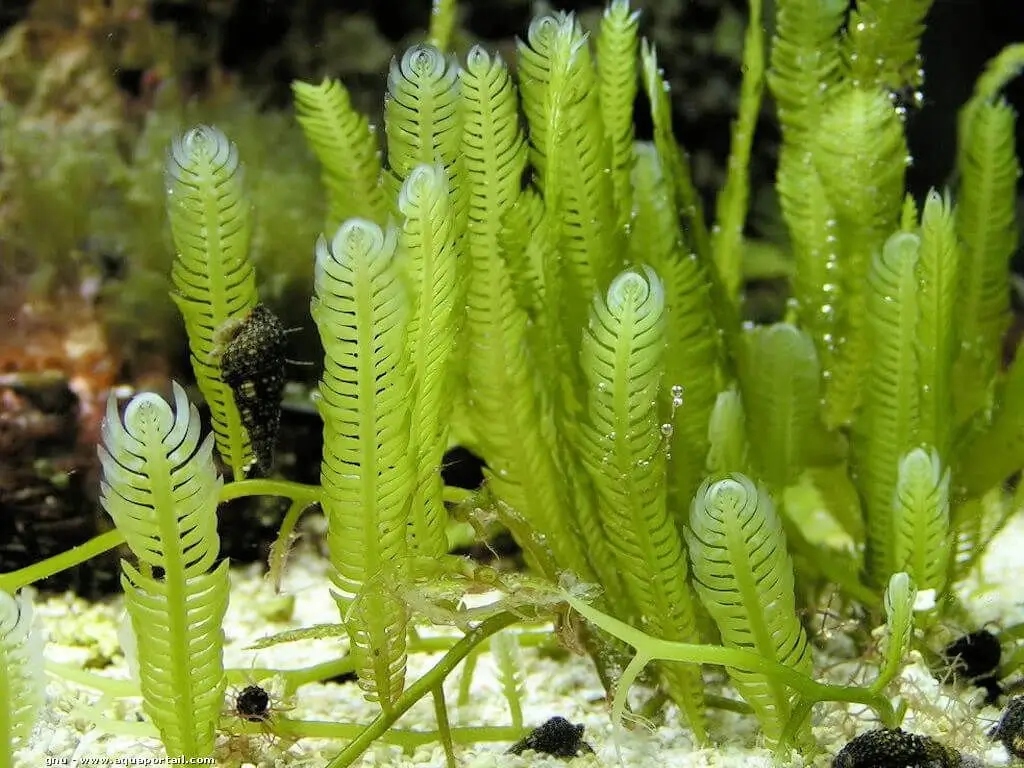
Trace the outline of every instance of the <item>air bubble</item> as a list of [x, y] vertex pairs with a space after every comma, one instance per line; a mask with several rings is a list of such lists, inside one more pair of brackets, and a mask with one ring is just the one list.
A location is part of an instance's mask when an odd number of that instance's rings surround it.
[[681, 385], [673, 385], [670, 390], [671, 396], [671, 405], [674, 410], [682, 406], [684, 402], [684, 387]]

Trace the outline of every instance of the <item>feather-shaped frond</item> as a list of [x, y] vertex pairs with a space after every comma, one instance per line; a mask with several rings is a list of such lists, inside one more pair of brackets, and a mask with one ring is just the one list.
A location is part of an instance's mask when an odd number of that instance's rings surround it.
[[652, 143], [636, 142], [635, 149], [636, 162], [633, 169], [634, 213], [629, 243], [631, 258], [636, 263], [649, 263], [663, 280], [666, 306], [666, 331], [665, 376], [662, 388], [663, 413], [667, 414], [667, 431], [671, 431], [668, 476], [669, 508], [681, 519], [687, 512], [692, 495], [704, 477], [707, 458], [709, 420], [722, 384], [718, 336], [711, 306], [710, 283], [705, 266], [691, 254], [685, 252], [670, 184], [657, 148]]
[[468, 190], [468, 236], [471, 249], [496, 249], [502, 225], [502, 216], [518, 198], [520, 182], [527, 160], [527, 149], [518, 116], [515, 90], [506, 65], [499, 56], [488, 54], [482, 47], [476, 46], [467, 55], [466, 68], [459, 73], [463, 120], [461, 147]]
[[915, 447], [900, 460], [894, 503], [894, 564], [896, 569], [907, 572], [920, 589], [933, 589], [940, 594], [945, 586], [948, 569], [950, 524], [949, 505], [949, 492], [950, 476], [948, 469], [944, 469], [938, 453]]
[[722, 351], [712, 307], [710, 283], [705, 266], [693, 255], [675, 251], [660, 268], [665, 288], [667, 337], [664, 385], [662, 389], [663, 408], [667, 407], [671, 429], [669, 477], [670, 498], [678, 515], [683, 516], [695, 490], [704, 477], [709, 446], [708, 431], [711, 415], [724, 380], [722, 368]]
[[[806, 674], [811, 673], [811, 658], [802, 626], [796, 614], [793, 568], [781, 522], [766, 490], [756, 488], [746, 476], [734, 474], [725, 479], [704, 482], [694, 498], [686, 534], [695, 588], [717, 625], [725, 646], [748, 649]], [[759, 719], [768, 743], [777, 743], [791, 713], [791, 697], [786, 688], [764, 674], [729, 670], [730, 676]], [[797, 741], [810, 741], [809, 722], [803, 722]]]
[[908, 157], [902, 123], [893, 105], [883, 91], [852, 88], [843, 91], [830, 104], [817, 131], [818, 140], [814, 148], [816, 166], [828, 196], [841, 217], [859, 226], [890, 231], [895, 225], [904, 195], [904, 178]]
[[453, 358], [464, 305], [464, 280], [460, 270], [457, 232], [443, 168], [439, 165], [414, 168], [403, 186], [397, 206], [405, 219], [399, 242], [405, 272], [411, 283], [413, 306], [408, 328], [408, 340], [412, 380], [411, 443], [416, 452], [417, 494], [412, 511], [409, 544], [417, 553], [434, 557], [444, 554], [447, 548], [440, 468], [448, 442], [449, 413], [452, 407]]
[[517, 635], [509, 630], [493, 636], [490, 641], [490, 650], [496, 663], [500, 685], [509, 707], [511, 723], [514, 728], [521, 728], [523, 723], [522, 700], [525, 690], [525, 677], [523, 673], [523, 660]]
[[815, 166], [829, 201], [838, 214], [841, 255], [837, 277], [843, 301], [841, 333], [845, 340], [840, 345], [829, 391], [828, 420], [831, 425], [848, 423], [858, 403], [864, 366], [868, 357], [864, 283], [872, 258], [896, 226], [904, 192], [904, 174], [908, 157], [902, 123], [892, 103], [882, 91], [851, 88], [844, 90], [833, 99], [821, 121], [814, 150]]
[[844, 20], [849, 5], [848, 0], [779, 0], [776, 4], [775, 33], [771, 49], [771, 69], [767, 76], [768, 84], [777, 104], [779, 120], [789, 149], [805, 147], [811, 131], [817, 127], [822, 108], [839, 80], [841, 63], [837, 33]]
[[[552, 87], [561, 86], [562, 92], [552, 96], [560, 107], [551, 117], [554, 157], [549, 159], [548, 171], [559, 179], [557, 194], [547, 182], [544, 187], [546, 207], [561, 223], [563, 258], [568, 260], [566, 305], [578, 306], [596, 293], [624, 265], [618, 240], [612, 180], [608, 171], [612, 161], [602, 122], [597, 78], [586, 36], [569, 15], [562, 25], [573, 30], [555, 37], [554, 66], [565, 66], [560, 78], [553, 78]], [[564, 321], [569, 332], [574, 334], [582, 325], [582, 318], [569, 311]]]
[[43, 663], [43, 641], [33, 623], [33, 611], [28, 591], [23, 590], [15, 597], [0, 589], [0, 709], [0, 764], [10, 765], [9, 758], [15, 748], [27, 745], [45, 697], [45, 681]]
[[905, 232], [916, 232], [918, 228], [918, 212], [916, 202], [912, 194], [907, 193], [904, 198], [899, 223], [899, 230]]
[[515, 203], [505, 211], [502, 221], [503, 225], [499, 239], [502, 254], [507, 263], [513, 279], [518, 302], [535, 322], [542, 319], [545, 314], [551, 314], [550, 302], [546, 300], [547, 283], [545, 275], [557, 260], [557, 232], [553, 232], [551, 217], [546, 215], [543, 200], [535, 188], [530, 187], [522, 191]]
[[556, 201], [558, 182], [556, 171], [550, 166], [549, 158], [555, 150], [553, 143], [557, 135], [554, 127], [563, 120], [561, 112], [564, 107], [565, 79], [569, 59], [574, 53], [574, 48], [582, 44], [583, 38], [574, 16], [558, 13], [535, 18], [529, 26], [526, 40], [517, 40], [517, 73], [523, 111], [529, 127], [530, 161], [536, 172], [536, 182], [551, 205]]
[[698, 255], [709, 263], [712, 256], [710, 237], [704, 217], [701, 199], [692, 178], [688, 157], [675, 138], [672, 129], [670, 86], [658, 64], [655, 47], [644, 39], [641, 44], [641, 70], [643, 83], [650, 105], [656, 147], [666, 170], [665, 177], [680, 216], [686, 227], [687, 241]]
[[563, 322], [569, 333], [576, 333], [586, 318], [577, 311], [616, 270], [614, 193], [607, 169], [610, 163], [609, 148], [605, 140], [596, 76], [586, 37], [574, 14], [557, 14], [537, 19], [530, 26], [527, 43], [519, 41], [519, 78], [524, 110], [529, 126], [532, 159], [548, 212], [559, 222], [568, 266], [561, 277], [566, 295], [561, 304], [564, 310]]
[[808, 470], [808, 476], [822, 500], [824, 507], [855, 543], [861, 544], [864, 540], [864, 523], [860, 499], [846, 464], [834, 464], [829, 466], [813, 467]]
[[915, 270], [919, 259], [920, 238], [913, 234], [897, 233], [889, 239], [880, 255], [876, 256], [869, 277], [868, 301], [871, 359], [864, 387], [864, 409], [857, 425], [855, 448], [859, 487], [864, 503], [867, 535], [866, 570], [869, 581], [876, 586], [882, 586], [896, 570], [894, 558], [893, 502], [901, 457], [912, 448], [919, 428], [920, 392], [917, 352], [918, 290]]
[[460, 74], [464, 118], [462, 149], [468, 199], [467, 249], [473, 262], [481, 266], [500, 253], [504, 255], [518, 302], [538, 324], [533, 329], [546, 336], [551, 330], [550, 324], [541, 320], [539, 313], [553, 314], [555, 309], [544, 302], [544, 275], [540, 255], [554, 247], [552, 227], [537, 231], [543, 212], [543, 201], [533, 192], [519, 199], [521, 178], [526, 166], [528, 150], [519, 120], [515, 88], [505, 63], [499, 56], [489, 54], [481, 46], [474, 46], [467, 55], [466, 66]]
[[309, 146], [320, 162], [322, 182], [328, 197], [328, 231], [333, 231], [348, 217], [362, 217], [383, 225], [388, 214], [381, 183], [381, 160], [376, 133], [362, 114], [353, 107], [349, 92], [339, 80], [325, 79], [318, 85], [296, 81], [292, 83], [297, 119], [301, 126]]
[[407, 553], [407, 529], [416, 486], [415, 457], [409, 453], [410, 386], [407, 335], [410, 301], [395, 254], [397, 237], [394, 228], [383, 231], [369, 220], [350, 219], [338, 230], [330, 244], [322, 237], [316, 245], [315, 290], [311, 311], [324, 347], [324, 370], [319, 387], [319, 409], [324, 422], [324, 453], [321, 465], [322, 505], [328, 524], [327, 541], [337, 599], [354, 645], [373, 642], [378, 645], [362, 647], [358, 654], [393, 653], [368, 664], [375, 672], [364, 688], [385, 707], [400, 694], [403, 676], [394, 671], [405, 665], [405, 613], [380, 604], [379, 585], [401, 568]]
[[407, 451], [410, 405], [406, 334], [410, 309], [409, 297], [395, 259], [396, 233], [392, 228], [385, 232], [369, 221], [354, 219], [343, 224], [329, 244], [323, 237], [316, 245], [315, 294], [311, 310], [325, 350], [324, 370], [319, 389], [319, 409], [324, 420], [325, 450], [321, 471], [331, 562], [337, 570], [334, 581], [342, 596], [355, 599], [365, 582], [405, 554], [406, 525], [415, 477]]
[[[663, 285], [657, 275], [647, 267], [644, 272], [628, 271], [613, 280], [606, 297], [596, 297], [587, 331], [584, 335], [581, 361], [589, 386], [588, 421], [583, 434], [582, 457], [598, 495], [598, 510], [625, 585], [652, 631], [667, 639], [694, 640], [697, 636], [692, 600], [686, 581], [687, 568], [678, 531], [667, 510], [665, 488], [665, 448], [659, 424], [657, 397], [664, 366], [665, 316]], [[697, 731], [703, 727], [697, 670], [671, 666], [666, 669], [671, 693]]]
[[502, 256], [502, 219], [519, 195], [521, 176], [528, 155], [518, 118], [514, 89], [505, 64], [478, 46], [470, 51], [465, 70], [460, 74], [464, 117], [462, 148], [469, 210], [467, 234], [470, 274], [467, 307], [467, 354], [475, 362], [468, 370], [469, 396], [474, 403], [473, 419], [482, 452], [490, 468], [489, 483], [499, 497], [539, 531], [543, 531], [559, 562], [580, 573], [593, 573], [580, 546], [548, 435], [543, 432], [538, 418], [546, 406], [536, 386], [527, 342], [529, 317], [517, 300], [515, 291], [510, 263], [516, 263], [516, 254], [507, 261]]
[[1024, 422], [1024, 348], [1018, 345], [1014, 360], [1001, 385], [996, 391], [995, 400], [999, 403], [987, 428], [974, 434], [957, 452], [957, 463], [954, 470], [954, 479], [957, 486], [969, 496], [975, 497], [980, 496], [1001, 483], [1024, 466], [1024, 431], [1021, 427]]
[[771, 68], [767, 76], [768, 85], [775, 99], [784, 137], [776, 179], [776, 188], [783, 217], [790, 236], [795, 266], [791, 286], [793, 320], [810, 335], [816, 347], [826, 383], [826, 419], [833, 413], [831, 390], [836, 344], [841, 335], [837, 323], [840, 304], [838, 272], [838, 237], [837, 214], [824, 191], [811, 156], [814, 134], [818, 127], [825, 106], [839, 84], [841, 62], [837, 32], [845, 17], [849, 3], [845, 0], [780, 0], [776, 4], [775, 34], [771, 49]]
[[628, 245], [631, 262], [635, 264], [650, 263], [659, 274], [662, 262], [680, 246], [682, 237], [670, 180], [666, 178], [666, 167], [653, 142], [638, 141], [633, 144], [633, 159], [630, 179], [632, 190], [632, 222]]
[[901, 668], [903, 660], [910, 649], [913, 638], [914, 620], [914, 606], [917, 594], [917, 588], [909, 574], [905, 572], [898, 572], [893, 574], [889, 580], [884, 597], [884, 607], [886, 615], [886, 638], [884, 650], [884, 663], [877, 678], [871, 685], [872, 690], [881, 690], [893, 680]]
[[958, 319], [960, 327], [960, 348], [956, 368], [957, 422], [961, 424], [991, 408], [995, 375], [999, 368], [1002, 338], [1009, 322], [1009, 259], [1017, 248], [1018, 230], [1016, 219], [1016, 185], [1021, 171], [1014, 145], [1016, 120], [1014, 110], [1003, 100], [969, 105], [961, 115], [957, 164], [961, 179], [957, 199], [956, 226], [962, 245], [962, 258], [958, 275]]
[[563, 324], [558, 292], [561, 288], [561, 261], [559, 257], [557, 223], [536, 191], [529, 187], [503, 217], [505, 225], [499, 241], [519, 303], [529, 314], [527, 341], [536, 363], [533, 380], [541, 416], [542, 440], [556, 447], [555, 453], [567, 485], [571, 506], [590, 561], [599, 575], [608, 605], [626, 615], [631, 609], [621, 584], [608, 547], [607, 539], [597, 515], [593, 493], [578, 457], [571, 448], [579, 441], [579, 412], [586, 397], [585, 382], [579, 367], [578, 355]]
[[599, 85], [599, 97], [604, 134], [610, 144], [611, 168], [617, 225], [621, 228], [629, 221], [632, 207], [631, 196], [630, 171], [633, 160], [633, 141], [634, 131], [633, 108], [638, 88], [638, 25], [639, 11], [632, 11], [628, 0], [612, 0], [603, 15], [597, 40], [597, 54]]
[[[503, 227], [498, 240], [501, 254], [506, 263], [519, 306], [525, 310], [529, 318], [528, 344], [536, 357], [538, 392], [544, 400], [543, 408], [549, 413], [559, 403], [558, 398], [564, 393], [563, 384], [580, 388], [582, 377], [578, 371], [578, 361], [562, 322], [562, 306], [558, 299], [563, 266], [558, 248], [559, 238], [559, 225], [555, 217], [545, 209], [544, 201], [535, 188], [529, 187], [522, 192], [514, 205], [507, 209], [502, 219]], [[546, 418], [554, 429], [554, 418]], [[580, 398], [578, 390], [573, 397]]]
[[541, 207], [539, 197], [532, 207], [526, 202], [518, 206], [516, 214], [511, 212], [520, 194], [520, 182], [527, 163], [527, 147], [518, 116], [515, 89], [506, 65], [500, 56], [490, 54], [481, 46], [474, 46], [467, 56], [466, 66], [459, 74], [463, 116], [462, 151], [468, 198], [467, 250], [473, 263], [481, 267], [501, 252], [506, 254], [508, 261], [504, 268], [513, 270], [512, 278], [520, 305], [529, 311], [541, 307], [538, 291], [542, 277], [538, 274], [527, 274], [532, 266], [521, 262], [527, 244], [535, 234], [532, 230], [522, 231], [523, 216], [535, 221]]
[[712, 475], [746, 471], [749, 463], [749, 449], [746, 438], [746, 416], [739, 392], [733, 387], [718, 394], [709, 420], [708, 435], [707, 474]]
[[397, 199], [401, 185], [417, 165], [439, 163], [444, 166], [459, 229], [464, 225], [465, 202], [464, 193], [459, 186], [461, 179], [460, 145], [462, 134], [462, 122], [459, 91], [458, 64], [435, 47], [428, 45], [417, 45], [408, 49], [399, 60], [392, 60], [384, 109], [388, 172], [393, 199]]
[[825, 192], [809, 152], [800, 147], [783, 146], [780, 156], [776, 185], [782, 212], [790, 237], [794, 260], [794, 271], [791, 283], [793, 319], [814, 340], [825, 382], [826, 420], [835, 422], [832, 389], [833, 373], [840, 331], [838, 314], [843, 305], [839, 277], [839, 229], [836, 211]]
[[[663, 285], [653, 271], [648, 269], [644, 274], [629, 271], [615, 279], [606, 298], [599, 298], [595, 303], [588, 332], [584, 334], [582, 360], [589, 385], [589, 450], [585, 458], [602, 498], [602, 513], [621, 515], [634, 511], [636, 519], [614, 521], [612, 539], [618, 539], [619, 528], [629, 529], [652, 514], [655, 529], [659, 524], [657, 507], [663, 503], [664, 454], [655, 397], [661, 384], [665, 328]], [[633, 580], [640, 580], [657, 561], [638, 543], [635, 555], [641, 560], [640, 566], [627, 568]]]
[[364, 584], [360, 593], [348, 607], [344, 620], [349, 636], [359, 685], [368, 701], [379, 703], [384, 711], [404, 692], [408, 646], [409, 607], [403, 599], [381, 582], [390, 577], [375, 578]]
[[742, 233], [746, 219], [750, 189], [749, 168], [753, 138], [762, 100], [765, 68], [764, 31], [762, 27], [762, 0], [749, 0], [749, 18], [745, 35], [742, 58], [742, 78], [738, 116], [732, 126], [730, 149], [725, 183], [716, 199], [715, 224], [712, 239], [712, 252], [725, 295], [731, 302], [738, 302], [742, 278]]
[[[462, 157], [462, 182], [466, 205], [463, 253], [468, 263], [463, 269], [466, 276], [475, 269], [471, 264], [496, 258], [501, 246], [499, 239], [504, 214], [516, 201], [527, 159], [527, 149], [520, 122], [514, 85], [505, 62], [497, 55], [490, 54], [481, 46], [474, 46], [467, 55], [465, 68], [459, 72], [462, 127], [460, 150]], [[470, 408], [456, 408], [467, 425], [463, 430], [471, 432]], [[462, 357], [465, 362], [460, 368], [459, 381], [464, 393], [468, 358]], [[513, 283], [519, 289], [524, 285], [518, 278]]]
[[[224, 617], [228, 600], [228, 561], [215, 565], [219, 552], [216, 511], [221, 483], [212, 460], [213, 443], [210, 436], [200, 444], [200, 418], [181, 387], [174, 383], [175, 410], [157, 394], [145, 393], [134, 397], [127, 407], [122, 424], [113, 395], [109, 400], [103, 426], [101, 502], [140, 564], [139, 569], [122, 560], [122, 583], [136, 641], [144, 708], [157, 726], [169, 756], [207, 757], [213, 753], [215, 729], [225, 685], [222, 656]], [[152, 575], [157, 567], [162, 570], [162, 577]]]
[[934, 0], [859, 0], [855, 9], [851, 11], [843, 41], [843, 56], [846, 67], [846, 76], [856, 86], [867, 87], [880, 86], [892, 91], [908, 87], [917, 88], [924, 82], [919, 53], [920, 40], [925, 28], [924, 20]]
[[779, 491], [796, 480], [806, 467], [808, 441], [818, 415], [820, 372], [814, 345], [809, 336], [793, 325], [781, 323], [775, 325], [757, 327], [748, 334], [748, 381], [743, 382], [743, 394], [748, 420], [748, 435], [758, 476]]
[[250, 205], [243, 188], [243, 175], [236, 148], [219, 129], [200, 125], [174, 140], [167, 165], [167, 207], [176, 253], [171, 275], [175, 291], [171, 295], [182, 314], [189, 340], [192, 365], [199, 386], [210, 409], [218, 451], [238, 479], [252, 457], [247, 435], [230, 390], [219, 377], [218, 333], [230, 323], [243, 320], [258, 302], [254, 271], [248, 253], [252, 222]]
[[200, 444], [200, 422], [198, 412], [188, 401], [183, 389], [174, 383], [175, 411], [157, 394], [146, 393], [133, 398], [125, 412], [125, 424], [120, 423], [115, 397], [110, 397], [102, 427], [103, 444], [98, 448], [102, 467], [101, 502], [139, 561], [149, 568], [161, 568], [167, 573], [180, 573], [187, 577], [207, 572], [217, 559], [219, 546], [215, 511], [222, 480], [217, 476], [212, 457], [213, 442], [210, 435]]
[[487, 463], [486, 478], [496, 496], [527, 520], [531, 528], [543, 535], [547, 545], [554, 551], [556, 561], [588, 580], [595, 576], [581, 545], [565, 494], [565, 484], [558, 467], [551, 442], [541, 423], [542, 399], [535, 387], [532, 358], [527, 342], [528, 316], [516, 302], [507, 265], [497, 252], [472, 248], [471, 275], [467, 306], [467, 354], [475, 363], [468, 368], [468, 395], [474, 405], [472, 416], [482, 455]]
[[1006, 86], [1008, 82], [1024, 73], [1024, 42], [1009, 44], [987, 63], [985, 70], [976, 82], [973, 96], [967, 107], [967, 113], [974, 106], [981, 103], [994, 100], [999, 92]]
[[965, 499], [959, 498], [951, 507], [951, 547], [949, 584], [961, 581], [971, 573], [996, 537], [1019, 511], [1021, 494], [1019, 490], [1014, 496], [1010, 496], [1001, 488], [994, 488], [979, 497]]
[[[920, 228], [921, 246], [918, 267], [920, 286], [920, 311], [917, 348], [921, 391], [921, 420], [918, 438], [922, 443], [934, 446], [943, 461], [950, 461], [954, 423], [953, 400], [953, 379], [954, 361], [957, 348], [957, 305], [962, 300], [958, 280], [959, 249], [951, 200], [932, 191], [925, 201]], [[912, 573], [922, 588], [928, 588], [917, 573]]]

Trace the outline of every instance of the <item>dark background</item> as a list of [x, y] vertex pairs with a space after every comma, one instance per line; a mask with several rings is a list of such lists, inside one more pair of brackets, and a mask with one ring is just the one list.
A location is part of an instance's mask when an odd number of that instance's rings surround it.
[[[355, 15], [371, 19], [378, 33], [398, 51], [421, 35], [428, 23], [431, 0], [156, 0], [140, 4], [155, 21], [171, 23], [179, 34], [193, 41], [227, 71], [239, 75], [242, 83], [258, 91], [269, 105], [286, 106], [289, 97], [288, 84], [295, 78], [311, 79], [340, 74], [351, 88], [381, 88], [380, 72], [340, 71], [325, 42], [333, 29]], [[914, 162], [907, 177], [912, 192], [921, 197], [930, 186], [942, 186], [950, 181], [955, 135], [955, 113], [967, 98], [985, 63], [1008, 43], [1024, 41], [1024, 4], [1019, 0], [936, 0], [929, 14], [922, 49], [926, 74], [924, 107], [908, 116], [908, 129]], [[660, 60], [673, 84], [676, 127], [680, 140], [693, 152], [706, 152], [720, 171], [728, 152], [729, 124], [735, 113], [735, 100], [721, 93], [736, 90], [739, 80], [737, 61], [708, 50], [707, 40], [726, 13], [747, 14], [744, 0], [633, 0], [643, 12], [641, 32], [658, 42]], [[509, 52], [515, 37], [524, 34], [536, 10], [534, 0], [459, 0], [465, 38], [486, 41]], [[770, 178], [774, 165], [775, 132], [769, 104], [760, 134], [755, 141], [754, 174]], [[0, 33], [29, 13], [30, 0], [0, 0]], [[584, 13], [604, 7], [603, 0], [554, 0], [552, 7]], [[695, 175], [709, 203], [721, 181], [720, 173], [698, 169]], [[1008, 87], [1006, 97], [1020, 109], [1024, 107], [1024, 82], [1020, 78]], [[127, 70], [119, 76], [126, 89], [136, 87], [141, 73]], [[77, 0], [50, 0], [49, 5], [73, 7]], [[771, 22], [774, 0], [765, 0], [765, 18]]]

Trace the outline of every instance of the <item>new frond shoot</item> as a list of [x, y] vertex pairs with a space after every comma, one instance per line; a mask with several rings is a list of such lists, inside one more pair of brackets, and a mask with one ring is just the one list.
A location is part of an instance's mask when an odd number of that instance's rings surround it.
[[257, 304], [256, 277], [248, 256], [252, 223], [251, 204], [246, 196], [237, 148], [219, 129], [199, 125], [173, 142], [167, 166], [167, 209], [176, 251], [171, 276], [175, 291], [171, 294], [182, 315], [188, 335], [194, 374], [211, 412], [218, 450], [237, 480], [242, 478], [252, 457], [250, 440], [230, 390], [220, 374], [221, 334], [245, 319]]

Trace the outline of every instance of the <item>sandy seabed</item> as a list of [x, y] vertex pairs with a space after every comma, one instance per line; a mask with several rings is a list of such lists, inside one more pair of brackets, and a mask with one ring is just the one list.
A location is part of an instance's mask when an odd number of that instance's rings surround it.
[[[719, 746], [697, 749], [672, 706], [662, 722], [613, 731], [603, 691], [588, 659], [575, 656], [557, 660], [524, 647], [524, 722], [531, 728], [556, 715], [585, 725], [585, 738], [596, 754], [578, 758], [571, 765], [619, 766], [619, 752], [625, 766], [672, 766], [676, 768], [755, 768], [777, 765], [770, 752], [760, 747], [754, 718], [713, 711], [710, 726]], [[288, 622], [267, 622], [265, 607], [272, 594], [256, 568], [236, 568], [232, 573], [232, 599], [226, 623], [225, 666], [246, 669], [255, 667], [296, 668], [337, 658], [342, 650], [337, 639], [308, 640], [252, 651], [244, 649], [258, 638], [294, 628], [337, 621], [337, 609], [327, 589], [326, 562], [309, 550], [293, 554], [285, 580], [285, 591], [295, 595], [295, 608]], [[128, 758], [160, 758], [164, 754], [157, 740], [116, 734], [116, 725], [94, 723], [96, 694], [49, 675], [46, 707], [30, 746], [17, 752], [15, 764], [26, 768], [62, 764], [53, 758], [70, 758], [69, 765], [82, 764], [85, 757]], [[909, 707], [904, 729], [936, 737], [994, 767], [1009, 764], [1005, 750], [985, 736], [1000, 714], [995, 707], [980, 707], [981, 691], [971, 694], [940, 686], [917, 657], [896, 681], [894, 694], [905, 699]], [[37, 618], [47, 639], [46, 659], [75, 666], [88, 666], [96, 658], [113, 660], [101, 674], [125, 679], [129, 672], [118, 640], [121, 600], [95, 605], [67, 596], [51, 598], [37, 606]], [[1024, 515], [1018, 515], [994, 543], [976, 575], [965, 585], [967, 605], [979, 626], [1002, 627], [1024, 621], [1024, 604], [1017, 589], [1024, 581]], [[324, 766], [343, 746], [336, 741], [305, 739], [290, 746], [260, 734], [230, 743], [222, 738], [219, 765]], [[446, 687], [453, 726], [508, 725], [509, 711], [492, 658], [482, 653], [476, 669], [469, 706], [455, 708], [461, 669], [450, 675]], [[376, 714], [375, 706], [364, 701], [356, 684], [303, 685], [285, 713], [292, 718], [338, 722], [369, 722]], [[824, 752], [810, 761], [793, 754], [784, 764], [793, 768], [830, 765], [832, 756], [853, 736], [874, 726], [869, 714], [842, 705], [820, 704], [814, 708], [814, 733]], [[494, 742], [458, 748], [463, 768], [535, 768], [570, 765], [567, 761], [531, 755], [504, 755], [509, 743]], [[446, 766], [441, 746], [423, 746], [408, 754], [393, 746], [375, 745], [355, 765], [407, 767]], [[818, 674], [840, 683], [870, 668], [854, 661], [833, 659], [826, 650], [815, 657]], [[423, 699], [397, 723], [401, 728], [431, 730], [435, 727], [431, 701]], [[126, 699], [103, 711], [104, 717], [138, 722], [139, 700]], [[414, 654], [410, 659], [408, 680], [415, 679], [439, 657], [433, 654]], [[712, 672], [710, 686], [720, 685], [721, 677]]]

